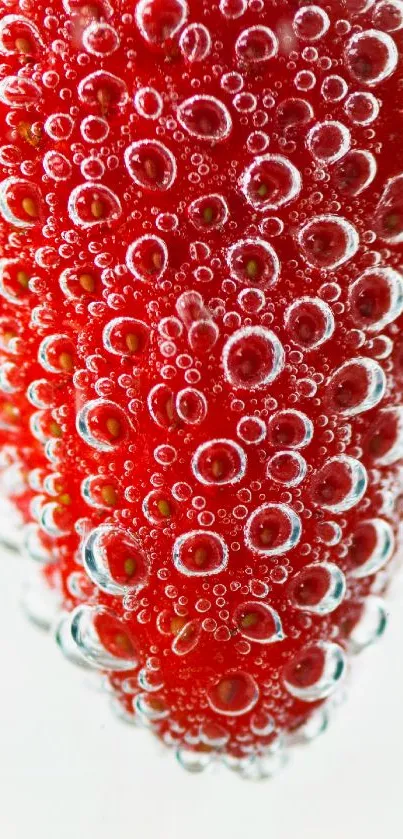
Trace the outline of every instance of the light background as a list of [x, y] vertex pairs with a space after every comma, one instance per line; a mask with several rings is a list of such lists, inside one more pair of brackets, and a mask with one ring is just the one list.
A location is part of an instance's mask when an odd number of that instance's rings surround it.
[[338, 712], [326, 735], [294, 754], [288, 767], [275, 780], [258, 783], [244, 782], [223, 768], [209, 775], [187, 775], [176, 763], [172, 753], [161, 753], [150, 735], [117, 721], [110, 712], [107, 697], [85, 686], [86, 675], [64, 660], [50, 637], [29, 625], [18, 606], [26, 568], [26, 562], [3, 552], [0, 559], [0, 834], [3, 839], [177, 839], [326, 839], [397, 839], [403, 835], [403, 586], [397, 585], [390, 602], [391, 618], [385, 639], [356, 659], [356, 673], [347, 703]]

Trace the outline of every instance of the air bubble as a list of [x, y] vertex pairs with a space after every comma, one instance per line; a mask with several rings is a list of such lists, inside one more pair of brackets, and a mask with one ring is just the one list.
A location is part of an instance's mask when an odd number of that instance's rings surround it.
[[146, 348], [149, 338], [149, 327], [142, 321], [127, 317], [112, 319], [104, 328], [102, 336], [103, 344], [108, 351], [113, 354], [123, 356], [133, 356], [137, 358]]
[[61, 334], [49, 335], [41, 341], [38, 350], [38, 361], [45, 370], [52, 373], [71, 373], [74, 366], [75, 349], [70, 337], [59, 333]]
[[278, 42], [275, 34], [270, 28], [260, 25], [254, 25], [242, 31], [237, 40], [235, 46], [236, 55], [239, 60], [248, 64], [259, 64], [267, 61], [275, 56], [278, 51]]
[[279, 411], [271, 415], [268, 425], [268, 440], [274, 447], [288, 447], [294, 449], [298, 449], [306, 446], [311, 442], [313, 435], [313, 425], [311, 420], [302, 412], [292, 409]]
[[227, 222], [229, 214], [228, 206], [224, 196], [217, 194], [208, 194], [200, 197], [191, 202], [188, 208], [189, 218], [196, 229], [207, 230], [219, 229]]
[[124, 410], [114, 402], [109, 400], [100, 398], [86, 402], [77, 415], [76, 426], [78, 433], [85, 443], [99, 451], [108, 452], [113, 451], [126, 441], [129, 433], [129, 423]]
[[58, 181], [68, 180], [72, 174], [72, 168], [71, 164], [65, 156], [61, 152], [55, 151], [49, 151], [44, 156], [43, 161], [43, 165], [46, 175], [53, 180]]
[[267, 154], [256, 158], [252, 164], [244, 172], [241, 179], [241, 188], [248, 202], [257, 210], [264, 212], [268, 210], [275, 210], [295, 199], [299, 194], [302, 182], [299, 170], [284, 156]]
[[376, 229], [380, 237], [388, 243], [393, 244], [399, 243], [403, 241], [403, 174], [400, 174], [388, 180], [382, 194], [376, 213]]
[[3, 16], [0, 22], [0, 54], [8, 55], [27, 56], [31, 57], [37, 56], [41, 49], [45, 48], [38, 29], [32, 21], [21, 15], [10, 14]]
[[149, 190], [166, 191], [171, 187], [176, 178], [177, 170], [175, 157], [165, 145], [156, 140], [141, 140], [131, 144], [125, 151], [124, 158], [130, 176], [135, 182], [139, 186]]
[[146, 119], [157, 120], [161, 116], [163, 108], [163, 101], [159, 92], [155, 89], [151, 87], [141, 87], [136, 93], [134, 99], [134, 104], [139, 115]]
[[41, 97], [41, 89], [32, 79], [16, 76], [6, 76], [0, 82], [0, 102], [11, 108], [27, 108], [38, 103]]
[[186, 622], [176, 635], [172, 643], [171, 648], [175, 655], [183, 656], [193, 651], [200, 641], [202, 631], [199, 619]]
[[351, 139], [349, 130], [340, 122], [328, 120], [324, 122], [318, 123], [311, 128], [307, 136], [307, 141], [308, 147], [315, 159], [322, 163], [327, 164], [334, 163], [346, 154], [350, 146]]
[[349, 636], [350, 649], [356, 654], [376, 642], [383, 634], [386, 628], [388, 620], [388, 613], [385, 602], [382, 598], [371, 595], [366, 597], [361, 607], [359, 619], [355, 624]]
[[329, 459], [316, 474], [312, 483], [312, 495], [314, 503], [324, 509], [334, 513], [339, 513], [349, 510], [358, 504], [364, 496], [367, 488], [368, 480], [366, 469], [361, 462], [349, 456], [341, 455]]
[[329, 306], [319, 298], [303, 297], [294, 302], [286, 311], [285, 316], [285, 322], [291, 338], [301, 347], [306, 350], [311, 350], [319, 346], [328, 340], [333, 334], [335, 327], [334, 316]]
[[176, 408], [179, 418], [186, 423], [192, 425], [198, 425], [203, 422], [207, 414], [207, 400], [203, 393], [194, 388], [189, 387], [182, 390], [177, 394], [176, 401]]
[[228, 547], [220, 535], [212, 531], [195, 530], [183, 534], [175, 540], [173, 551], [173, 560], [175, 567], [182, 575], [202, 577], [218, 574], [225, 569], [228, 563]]
[[385, 375], [379, 363], [372, 359], [359, 357], [346, 362], [337, 369], [330, 379], [327, 390], [327, 397], [333, 410], [346, 416], [353, 416], [373, 408], [382, 400], [386, 389], [386, 380]]
[[204, 95], [196, 95], [184, 101], [177, 109], [177, 116], [178, 120], [182, 126], [191, 136], [213, 142], [218, 142], [227, 138], [231, 132], [232, 124], [232, 120], [229, 112], [224, 104], [215, 97]]
[[313, 118], [314, 114], [311, 104], [304, 99], [294, 98], [288, 98], [279, 103], [276, 113], [277, 120], [281, 128], [285, 130], [305, 125]]
[[119, 47], [120, 41], [118, 33], [109, 23], [94, 21], [85, 28], [83, 33], [82, 40], [84, 48], [91, 54], [101, 58], [112, 55]]
[[350, 38], [345, 51], [345, 60], [350, 73], [359, 83], [371, 86], [376, 85], [390, 76], [396, 68], [398, 60], [398, 53], [396, 45], [391, 36], [379, 30], [371, 29], [356, 33]]
[[73, 189], [69, 196], [68, 205], [68, 213], [73, 223], [78, 227], [86, 229], [105, 223], [109, 223], [117, 220], [122, 215], [122, 207], [118, 196], [106, 186], [100, 184], [89, 182], [78, 186]]
[[4, 220], [14, 227], [21, 228], [26, 228], [33, 227], [39, 223], [43, 210], [43, 206], [41, 194], [37, 186], [27, 180], [11, 177], [0, 182], [0, 214], [3, 216]]
[[93, 144], [98, 144], [106, 140], [110, 129], [108, 122], [101, 117], [93, 116], [87, 116], [81, 121], [80, 126], [81, 135], [86, 142]]
[[147, 404], [151, 416], [160, 427], [167, 428], [171, 428], [176, 425], [177, 419], [173, 394], [171, 389], [165, 384], [160, 383], [154, 386], [150, 391], [147, 398]]
[[190, 63], [203, 61], [210, 53], [212, 45], [211, 35], [207, 27], [199, 23], [193, 23], [186, 27], [183, 31], [180, 38], [179, 44], [182, 54]]
[[210, 352], [216, 343], [219, 336], [219, 330], [217, 325], [211, 319], [202, 319], [191, 324], [188, 334], [189, 345], [195, 354], [204, 354]]
[[135, 643], [126, 625], [110, 610], [102, 606], [94, 606], [80, 605], [60, 622], [56, 632], [56, 639], [60, 647], [67, 657], [80, 658], [90, 665], [103, 670], [122, 671], [131, 670], [137, 666], [137, 653]]
[[166, 244], [160, 237], [149, 235], [144, 235], [130, 244], [127, 250], [126, 257], [126, 263], [129, 270], [136, 279], [147, 282], [158, 282], [165, 272], [168, 265], [168, 252]]
[[277, 336], [273, 332], [262, 327], [246, 327], [235, 331], [224, 346], [222, 358], [225, 378], [234, 388], [242, 388], [250, 390], [268, 385], [280, 374], [284, 364], [284, 350]]
[[330, 22], [328, 15], [321, 7], [314, 5], [308, 5], [300, 8], [296, 13], [293, 22], [293, 28], [298, 38], [309, 42], [319, 40], [329, 30]]
[[293, 660], [286, 665], [283, 672], [283, 676], [285, 687], [292, 696], [304, 702], [315, 702], [331, 695], [334, 691], [345, 673], [346, 665], [345, 655], [341, 647], [333, 642], [320, 641], [301, 650]]
[[377, 167], [376, 160], [373, 154], [364, 150], [354, 149], [346, 154], [343, 159], [334, 169], [332, 175], [335, 185], [342, 195], [353, 197], [362, 193], [371, 184], [375, 177], [377, 172]]
[[376, 573], [387, 564], [394, 552], [395, 546], [395, 539], [391, 525], [380, 517], [359, 522], [352, 536], [352, 541], [348, 553], [348, 558], [351, 568], [350, 575], [358, 579], [364, 578]]
[[306, 476], [307, 470], [307, 464], [304, 457], [298, 452], [280, 451], [271, 457], [267, 463], [266, 473], [268, 478], [287, 487], [296, 486], [300, 484]]
[[262, 644], [269, 644], [281, 641], [285, 638], [280, 617], [278, 613], [271, 607], [262, 602], [248, 601], [238, 606], [234, 612], [233, 617], [233, 621], [239, 632], [243, 637], [250, 641]]
[[337, 608], [343, 600], [346, 592], [346, 583], [344, 575], [340, 568], [333, 563], [323, 562], [307, 566], [292, 579], [288, 592], [294, 607], [300, 610], [315, 614], [324, 615], [331, 613]]
[[186, 21], [188, 14], [188, 5], [186, 0], [141, 0], [137, 4], [135, 12], [136, 23], [141, 34], [146, 41], [151, 44], [160, 45], [166, 41], [173, 38], [179, 31]]
[[349, 297], [351, 314], [355, 323], [371, 332], [379, 331], [399, 317], [403, 310], [403, 283], [401, 274], [390, 267], [376, 267], [366, 269], [351, 287]]
[[266, 426], [263, 420], [257, 417], [251, 416], [243, 416], [237, 426], [237, 435], [246, 445], [256, 445], [263, 441], [266, 436]]
[[232, 717], [239, 716], [249, 712], [254, 708], [258, 701], [259, 697], [259, 689], [256, 682], [249, 674], [237, 671], [230, 671], [208, 690], [207, 695], [207, 700], [212, 710], [219, 714]]
[[251, 287], [242, 290], [238, 296], [238, 302], [241, 308], [246, 312], [250, 314], [256, 314], [261, 311], [265, 304], [266, 300], [264, 292], [260, 289]]
[[379, 411], [377, 417], [371, 425], [371, 426], [364, 444], [364, 448], [377, 465], [390, 465], [401, 459], [403, 454], [403, 406], [390, 406]]
[[236, 19], [242, 16], [245, 12], [247, 8], [247, 0], [220, 0], [219, 7], [221, 12], [226, 18], [231, 19]]
[[380, 0], [382, 1], [377, 3], [372, 14], [372, 18], [374, 25], [384, 32], [395, 32], [403, 27], [403, 9], [401, 0]]
[[348, 85], [342, 77], [335, 75], [329, 75], [324, 80], [321, 87], [321, 93], [326, 102], [339, 102], [345, 97], [348, 91]]
[[256, 553], [266, 556], [275, 556], [283, 554], [295, 547], [299, 542], [302, 531], [301, 521], [292, 508], [284, 504], [274, 504], [268, 503], [262, 505], [255, 510], [247, 520], [245, 528], [245, 543], [247, 548]]
[[0, 295], [14, 305], [20, 305], [24, 303], [30, 293], [29, 286], [29, 281], [30, 277], [22, 260], [18, 259], [0, 259]]
[[359, 125], [367, 125], [372, 123], [377, 118], [380, 109], [379, 102], [373, 94], [368, 92], [357, 92], [349, 95], [344, 104], [344, 109], [351, 120], [353, 122]]
[[129, 100], [128, 91], [125, 83], [117, 75], [102, 70], [91, 73], [80, 81], [77, 90], [79, 98], [85, 105], [92, 107], [97, 107], [103, 115], [111, 110], [126, 105]]
[[238, 482], [244, 477], [247, 464], [246, 455], [242, 448], [234, 441], [225, 439], [214, 439], [201, 444], [194, 453], [192, 459], [192, 469], [195, 476], [202, 484], [209, 485], [218, 485], [233, 484]]
[[82, 549], [83, 563], [87, 573], [92, 581], [104, 592], [117, 596], [123, 596], [128, 593], [135, 593], [146, 584], [148, 571], [146, 559], [134, 538], [126, 529], [108, 525], [101, 525], [93, 530], [86, 539]]
[[305, 259], [312, 267], [323, 269], [334, 269], [352, 258], [358, 250], [359, 244], [359, 238], [356, 228], [343, 217], [327, 214], [315, 216], [299, 229], [297, 238]]
[[276, 253], [270, 244], [261, 239], [254, 239], [250, 238], [237, 241], [228, 249], [227, 256], [227, 261], [232, 277], [241, 283], [265, 289], [274, 285], [278, 279], [280, 268], [279, 260]]

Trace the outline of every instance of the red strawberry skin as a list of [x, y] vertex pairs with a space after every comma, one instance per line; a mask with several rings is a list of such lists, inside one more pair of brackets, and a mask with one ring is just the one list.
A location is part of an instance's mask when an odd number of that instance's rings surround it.
[[403, 344], [401, 340], [403, 209], [401, 10], [392, 0], [373, 4], [351, 0], [307, 7], [293, 2], [226, 0], [210, 5], [194, 0], [20, 2], [6, 0], [0, 25], [0, 146], [1, 438], [6, 484], [26, 524], [26, 550], [42, 564], [46, 581], [61, 592], [66, 614], [56, 634], [65, 653], [106, 671], [119, 705], [129, 719], [147, 723], [167, 745], [176, 745], [183, 764], [201, 766], [217, 753], [246, 774], [265, 774], [279, 745], [301, 732], [313, 712], [322, 706], [344, 677], [350, 656], [381, 634], [387, 613], [382, 599], [395, 563], [399, 508], [402, 421]]

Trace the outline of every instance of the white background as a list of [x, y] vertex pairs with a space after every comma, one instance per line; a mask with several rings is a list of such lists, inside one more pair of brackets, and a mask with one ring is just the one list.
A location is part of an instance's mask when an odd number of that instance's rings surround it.
[[115, 720], [110, 711], [107, 698], [84, 685], [86, 675], [65, 661], [51, 639], [28, 623], [17, 606], [26, 569], [25, 561], [3, 554], [0, 559], [0, 834], [3, 839], [151, 839], [306, 839], [397, 839], [402, 836], [403, 806], [403, 592], [400, 584], [390, 602], [391, 618], [386, 637], [373, 648], [361, 654], [347, 704], [339, 710], [327, 733], [314, 743], [294, 753], [290, 764], [275, 780], [258, 783], [242, 781], [225, 769], [205, 775], [187, 775], [176, 763], [172, 753], [161, 753], [151, 736]]

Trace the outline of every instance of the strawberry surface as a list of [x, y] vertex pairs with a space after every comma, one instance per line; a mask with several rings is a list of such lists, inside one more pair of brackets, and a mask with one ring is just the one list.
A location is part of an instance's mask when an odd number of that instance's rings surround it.
[[328, 704], [345, 676], [351, 656], [380, 636], [387, 619], [383, 596], [396, 563], [403, 441], [402, 241], [403, 231], [402, 65], [403, 5], [397, 0], [336, 0], [320, 5], [262, 0], [141, 0], [137, 4], [123, 0], [2, 0], [0, 30], [0, 244], [1, 248], [0, 395], [3, 483], [25, 523], [25, 552], [41, 564], [44, 581], [61, 595], [65, 611], [55, 634], [68, 658], [101, 670], [124, 718], [148, 725], [190, 769], [202, 768], [217, 754], [248, 777], [270, 774], [287, 740], [308, 738], [325, 726]]

